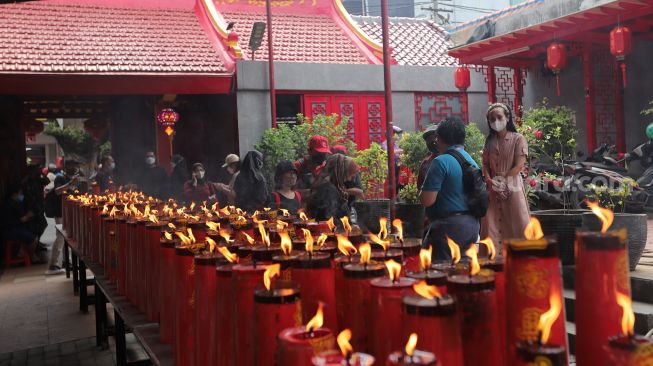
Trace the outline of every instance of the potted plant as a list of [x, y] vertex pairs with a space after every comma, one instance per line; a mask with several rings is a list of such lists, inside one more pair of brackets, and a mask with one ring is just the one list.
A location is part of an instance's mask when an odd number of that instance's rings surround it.
[[[639, 262], [646, 245], [647, 237], [647, 215], [644, 213], [627, 213], [626, 210], [627, 203], [637, 185], [636, 181], [630, 178], [626, 178], [617, 188], [611, 188], [607, 186], [598, 186], [593, 184], [589, 186], [590, 190], [588, 198], [598, 202], [600, 206], [613, 210], [614, 214], [614, 220], [610, 229], [615, 229], [626, 228], [627, 232], [629, 263], [630, 270], [633, 271]], [[582, 217], [582, 227], [586, 230], [598, 231], [601, 227], [599, 219], [592, 213], [585, 213]]]
[[395, 205], [395, 214], [403, 223], [403, 231], [404, 237], [409, 237], [420, 238], [423, 236], [424, 224], [424, 210], [418, 200], [419, 190], [414, 180], [403, 187], [399, 192], [400, 201]]
[[387, 153], [378, 143], [372, 143], [368, 149], [359, 151], [354, 159], [361, 169], [360, 173], [361, 181], [367, 199], [363, 201], [357, 201], [353, 204], [356, 210], [359, 225], [361, 229], [376, 232], [380, 231], [379, 224], [379, 217], [389, 217], [389, 201], [385, 195], [386, 178], [388, 174], [387, 157]]

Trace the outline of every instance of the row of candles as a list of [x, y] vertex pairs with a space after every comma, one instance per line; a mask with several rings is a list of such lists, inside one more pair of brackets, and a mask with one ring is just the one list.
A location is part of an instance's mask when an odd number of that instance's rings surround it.
[[[314, 222], [302, 213], [296, 219], [287, 212], [268, 209], [249, 215], [234, 207], [200, 206], [179, 207], [173, 202], [162, 203], [134, 192], [106, 195], [70, 195], [64, 202], [64, 229], [93, 260], [103, 264], [108, 279], [152, 321], [160, 323], [161, 342], [172, 343], [177, 365], [505, 365], [567, 365], [568, 359], [561, 272], [556, 240], [544, 237], [536, 218], [525, 229], [525, 239], [506, 241], [504, 257], [497, 257], [493, 243], [488, 238], [478, 243], [487, 247], [488, 257], [479, 260], [475, 245], [465, 252], [469, 262], [462, 264], [459, 246], [448, 238], [453, 260], [446, 263], [431, 263], [431, 248], [422, 249], [419, 240], [403, 239], [401, 221], [392, 221], [396, 234], [388, 234], [386, 218], [380, 221], [381, 232], [364, 235], [344, 217], [338, 230], [333, 219], [323, 223]], [[608, 232], [613, 213], [592, 204], [592, 209], [604, 223], [602, 233], [577, 232], [576, 339], [576, 360], [579, 365], [634, 365], [653, 360], [650, 340], [633, 335], [634, 317], [631, 306], [625, 231]], [[293, 246], [303, 246], [303, 251], [293, 250]], [[340, 352], [333, 350], [337, 342]]]

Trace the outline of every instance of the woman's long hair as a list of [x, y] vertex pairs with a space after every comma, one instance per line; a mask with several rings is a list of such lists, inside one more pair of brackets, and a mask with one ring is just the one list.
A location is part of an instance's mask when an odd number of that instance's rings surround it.
[[347, 174], [347, 172], [354, 168], [356, 164], [353, 159], [341, 154], [333, 154], [328, 157], [326, 165], [324, 169], [316, 181], [314, 187], [331, 182], [339, 191], [342, 199], [347, 200], [348, 194], [346, 190], [345, 181]]
[[504, 110], [504, 113], [508, 119], [506, 126], [507, 131], [512, 132], [517, 132], [517, 130], [513, 120], [513, 116], [512, 112], [508, 106], [502, 103], [492, 103], [488, 108], [486, 114], [486, 121], [488, 124], [489, 133], [488, 135], [488, 139], [493, 136], [496, 136], [497, 132], [492, 129], [490, 123], [490, 113], [495, 109], [500, 108]]

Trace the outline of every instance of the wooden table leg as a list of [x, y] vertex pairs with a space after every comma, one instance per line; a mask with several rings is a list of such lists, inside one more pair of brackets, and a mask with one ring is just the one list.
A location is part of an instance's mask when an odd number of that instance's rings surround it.
[[79, 278], [78, 263], [78, 259], [74, 252], [74, 250], [71, 254], [72, 260], [73, 283], [74, 290], [74, 294], [78, 296], [79, 290]]
[[88, 313], [88, 304], [87, 287], [86, 270], [86, 266], [83, 260], [79, 260], [79, 289], [80, 311], [84, 313]]
[[66, 278], [70, 278], [71, 270], [70, 266], [71, 268], [70, 257], [69, 259], [70, 254], [69, 245], [67, 241], [64, 242], [63, 255], [63, 260], [62, 265], [66, 272]]
[[126, 353], [125, 325], [120, 314], [114, 308], [115, 324], [115, 332], [116, 360], [117, 366], [126, 366], [127, 362]]
[[105, 295], [97, 284], [94, 285], [95, 291], [95, 306], [96, 328], [96, 334], [97, 346], [105, 350], [109, 348], [108, 338], [107, 321], [107, 307], [106, 309], [107, 300]]

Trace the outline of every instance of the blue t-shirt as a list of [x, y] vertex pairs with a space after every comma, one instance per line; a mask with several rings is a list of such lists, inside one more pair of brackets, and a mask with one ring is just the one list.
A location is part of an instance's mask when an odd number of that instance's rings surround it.
[[[430, 218], [448, 213], [469, 211], [469, 208], [465, 200], [463, 185], [462, 169], [455, 157], [445, 153], [440, 155], [432, 161], [421, 190], [425, 191], [438, 192], [435, 203], [431, 206], [425, 209], [426, 216]], [[477, 164], [461, 145], [456, 145], [449, 148], [449, 150], [455, 149], [461, 153], [465, 159], [474, 166], [478, 167]]]

